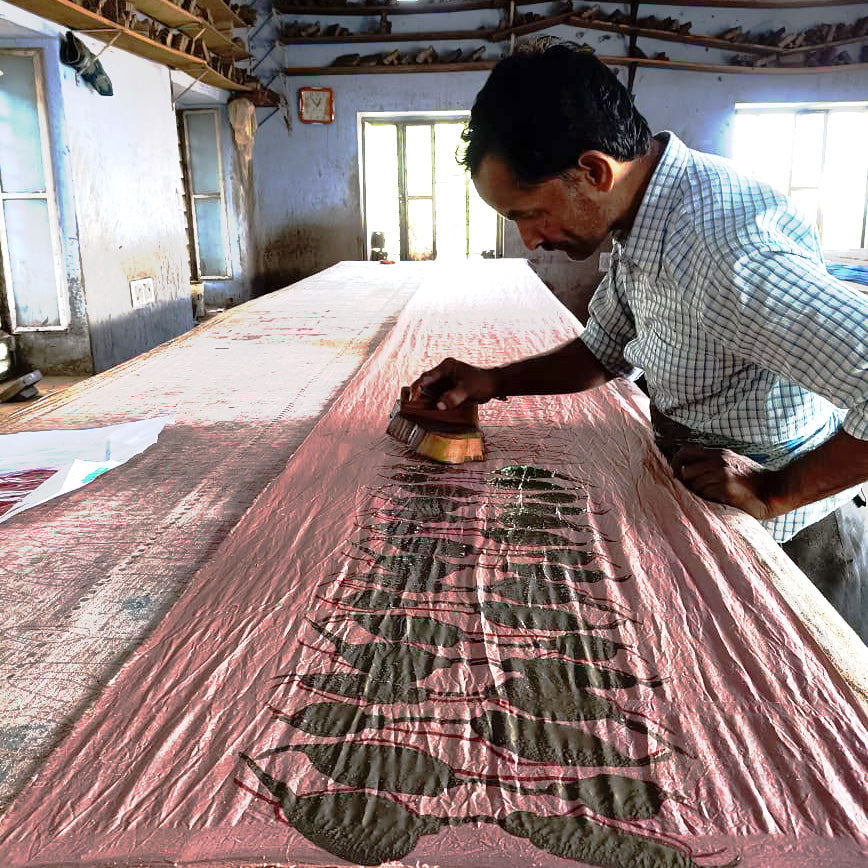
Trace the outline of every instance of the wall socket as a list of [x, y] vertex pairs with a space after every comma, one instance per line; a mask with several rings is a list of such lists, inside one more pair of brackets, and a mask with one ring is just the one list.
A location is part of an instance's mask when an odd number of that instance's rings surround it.
[[155, 303], [154, 279], [149, 277], [130, 281], [130, 290], [133, 308], [147, 306]]

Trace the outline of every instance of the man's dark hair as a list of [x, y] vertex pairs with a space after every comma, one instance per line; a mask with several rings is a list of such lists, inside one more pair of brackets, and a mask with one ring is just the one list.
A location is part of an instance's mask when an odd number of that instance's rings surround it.
[[588, 150], [598, 150], [620, 160], [629, 160], [646, 153], [650, 147], [651, 133], [646, 120], [634, 107], [631, 96], [608, 67], [591, 54], [572, 43], [560, 43], [543, 50], [519, 51], [498, 63], [475, 100], [469, 123], [462, 136], [467, 148], [459, 161], [475, 175], [484, 157], [491, 154], [504, 159], [519, 183], [531, 185], [555, 178], [576, 165], [579, 155]]

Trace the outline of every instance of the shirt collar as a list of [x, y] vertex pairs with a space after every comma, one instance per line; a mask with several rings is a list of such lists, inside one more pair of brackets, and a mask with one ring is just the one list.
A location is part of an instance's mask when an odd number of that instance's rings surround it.
[[665, 148], [652, 175], [633, 223], [627, 235], [615, 240], [615, 250], [620, 246], [620, 259], [650, 270], [658, 268], [662, 255], [662, 247], [666, 231], [666, 217], [676, 206], [681, 197], [679, 191], [679, 179], [690, 158], [690, 150], [673, 133], [664, 131], [656, 137], [665, 142]]

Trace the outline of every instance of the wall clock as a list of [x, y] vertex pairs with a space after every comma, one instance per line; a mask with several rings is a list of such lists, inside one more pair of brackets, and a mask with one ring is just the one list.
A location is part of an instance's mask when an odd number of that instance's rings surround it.
[[299, 90], [299, 117], [302, 123], [328, 124], [334, 121], [334, 98], [332, 89], [324, 88], [304, 87]]

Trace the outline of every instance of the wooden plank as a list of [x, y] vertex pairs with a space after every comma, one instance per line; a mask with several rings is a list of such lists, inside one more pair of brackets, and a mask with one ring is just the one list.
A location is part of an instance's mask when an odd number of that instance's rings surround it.
[[229, 79], [210, 67], [206, 61], [156, 42], [137, 32], [123, 27], [116, 22], [88, 11], [69, 0], [9, 0], [12, 4], [74, 30], [85, 33], [141, 57], [185, 72], [207, 84], [226, 89], [240, 91], [251, 91], [252, 87]]
[[[716, 64], [703, 64], [638, 58], [598, 56], [600, 60], [608, 65], [623, 66], [634, 65], [638, 67], [700, 72], [715, 74], [752, 74], [771, 75], [820, 74], [836, 71], [847, 70], [857, 72], [868, 72], [868, 63], [843, 64], [824, 67], [757, 67]], [[390, 66], [339, 66], [296, 68], [285, 68], [281, 74], [287, 77], [317, 75], [374, 74], [440, 72], [466, 72], [491, 70], [498, 61], [492, 59], [473, 62], [450, 64], [409, 64]]]
[[453, 72], [486, 71], [492, 69], [497, 61], [491, 60], [446, 64], [405, 64], [389, 66], [384, 65], [362, 66], [337, 66], [291, 69], [283, 69], [282, 74], [290, 77], [312, 75], [320, 76], [327, 75], [415, 73], [428, 72]]
[[328, 6], [302, 5], [273, 10], [279, 15], [352, 15], [379, 16], [382, 12], [391, 15], [424, 14], [502, 8], [503, 4], [485, 0], [467, 0], [467, 2], [422, 3], [418, 4], [370, 6], [360, 4], [350, 5], [336, 5]]
[[222, 0], [197, 0], [199, 5], [210, 10], [215, 26], [221, 29], [230, 29], [234, 27], [242, 28], [247, 26], [243, 20]]
[[169, 0], [136, 0], [136, 7], [138, 11], [169, 27], [181, 30], [188, 35], [201, 34], [208, 49], [222, 57], [249, 57], [248, 53], [233, 42], [230, 31], [220, 31], [217, 27], [181, 8]]
[[584, 19], [577, 15], [572, 15], [568, 21], [571, 25], [587, 29], [605, 31], [627, 36], [634, 35], [645, 38], [720, 49], [736, 52], [764, 54], [780, 53], [784, 50], [774, 46], [749, 43], [736, 43], [711, 37], [704, 37], [687, 34], [680, 34], [670, 31], [619, 24], [598, 20]]
[[390, 33], [386, 34], [376, 33], [361, 33], [344, 36], [323, 36], [305, 37], [277, 38], [278, 44], [289, 45], [376, 43], [383, 42], [427, 42], [453, 40], [492, 39], [496, 31], [492, 28], [467, 31], [446, 31], [419, 33]]

